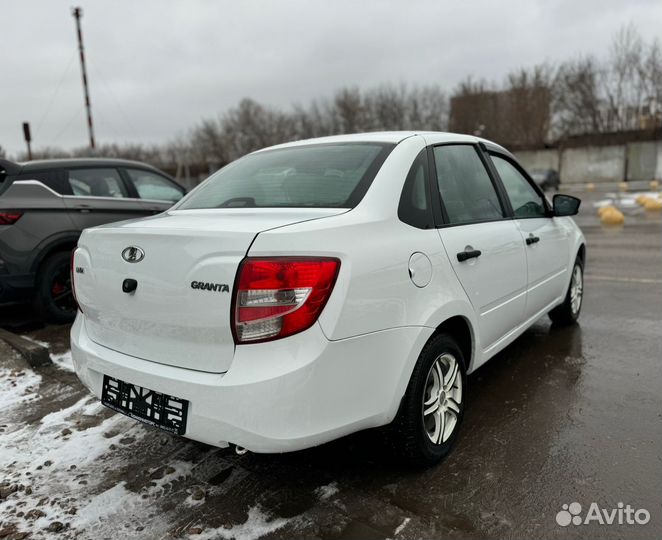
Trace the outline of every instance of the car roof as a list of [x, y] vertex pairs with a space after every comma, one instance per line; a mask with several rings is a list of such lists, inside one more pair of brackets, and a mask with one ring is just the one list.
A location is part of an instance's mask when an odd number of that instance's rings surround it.
[[329, 136], [302, 140], [272, 146], [258, 151], [268, 150], [292, 147], [314, 144], [337, 143], [386, 143], [397, 144], [408, 138], [416, 136], [422, 136], [428, 144], [439, 144], [455, 142], [475, 143], [482, 142], [498, 148], [507, 152], [505, 149], [493, 142], [476, 136], [470, 135], [447, 132], [423, 131], [385, 131], [381, 132], [370, 132]]
[[116, 167], [120, 166], [125, 167], [136, 167], [146, 169], [159, 170], [152, 166], [142, 162], [130, 160], [114, 158], [66, 158], [62, 159], [54, 159], [34, 160], [20, 163], [21, 169], [21, 173], [39, 171], [47, 169], [58, 169], [74, 167], [92, 167], [109, 166]]

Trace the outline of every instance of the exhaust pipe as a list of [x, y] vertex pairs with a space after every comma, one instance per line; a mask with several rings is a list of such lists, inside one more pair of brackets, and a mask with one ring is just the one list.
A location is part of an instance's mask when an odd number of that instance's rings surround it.
[[245, 454], [249, 451], [245, 448], [237, 445], [235, 445], [235, 450], [236, 454], [241, 456]]

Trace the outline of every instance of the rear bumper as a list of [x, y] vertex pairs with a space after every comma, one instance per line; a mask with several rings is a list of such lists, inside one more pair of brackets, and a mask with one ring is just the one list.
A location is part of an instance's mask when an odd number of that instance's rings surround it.
[[28, 300], [31, 296], [33, 292], [35, 284], [35, 274], [0, 274], [0, 303], [11, 302], [18, 302]]
[[424, 327], [403, 327], [330, 342], [317, 324], [306, 331], [282, 340], [260, 344], [237, 346], [230, 370], [223, 374], [196, 371], [143, 360], [108, 349], [91, 341], [85, 330], [84, 316], [79, 313], [71, 331], [73, 361], [78, 377], [99, 398], [104, 374], [141, 386], [189, 400], [186, 437], [217, 446], [235, 444], [256, 452], [287, 452], [315, 446], [359, 430], [387, 424], [394, 418], [418, 354], [434, 329]]

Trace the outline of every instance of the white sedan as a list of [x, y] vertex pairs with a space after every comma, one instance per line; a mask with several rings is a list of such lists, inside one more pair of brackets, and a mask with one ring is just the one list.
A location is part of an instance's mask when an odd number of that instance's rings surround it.
[[72, 274], [79, 311], [71, 333], [73, 358], [79, 379], [110, 408], [166, 430], [216, 446], [235, 445], [240, 451], [285, 452], [314, 446], [363, 429], [386, 426], [404, 460], [415, 463], [432, 464], [447, 454], [456, 440], [466, 404], [468, 376], [546, 313], [558, 324], [573, 324], [581, 312], [585, 250], [583, 235], [570, 216], [578, 213], [579, 199], [557, 194], [551, 204], [507, 149], [480, 138], [446, 133], [394, 132], [337, 136], [297, 142], [257, 151], [224, 167], [162, 215], [84, 230], [72, 259]]

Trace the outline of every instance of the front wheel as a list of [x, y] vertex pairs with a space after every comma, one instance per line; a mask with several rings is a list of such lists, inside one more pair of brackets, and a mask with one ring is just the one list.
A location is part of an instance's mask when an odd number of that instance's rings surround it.
[[577, 258], [575, 262], [569, 287], [564, 302], [549, 312], [549, 316], [553, 323], [564, 326], [574, 324], [578, 318], [582, 307], [584, 283], [583, 278], [583, 265], [581, 259]]
[[465, 363], [461, 350], [449, 335], [439, 334], [428, 343], [419, 356], [398, 414], [392, 426], [394, 431], [396, 448], [400, 457], [409, 464], [418, 465], [432, 465], [446, 456], [455, 442], [464, 413], [467, 382]]

